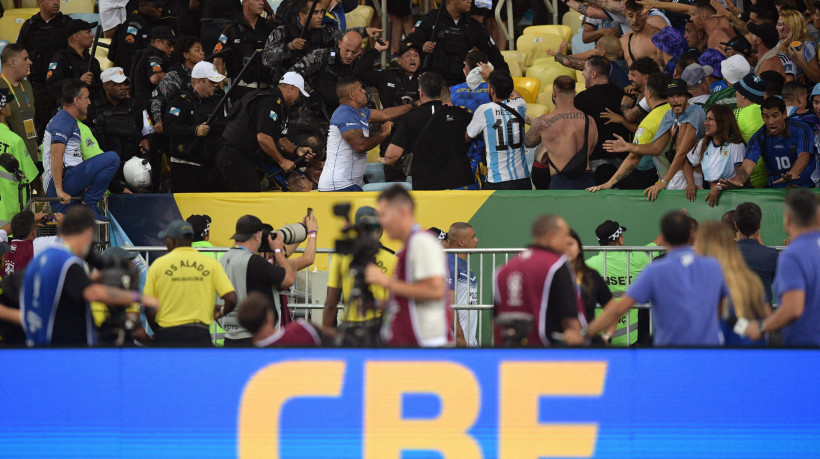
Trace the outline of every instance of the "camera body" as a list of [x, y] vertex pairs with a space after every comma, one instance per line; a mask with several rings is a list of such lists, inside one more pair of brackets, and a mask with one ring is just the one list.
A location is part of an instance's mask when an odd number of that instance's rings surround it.
[[277, 230], [263, 229], [262, 234], [262, 241], [259, 250], [261, 252], [271, 252], [272, 250], [269, 245], [268, 240], [268, 235], [273, 239], [281, 238], [284, 245], [298, 244], [306, 240], [308, 234], [306, 226], [300, 222], [298, 223], [288, 224]]

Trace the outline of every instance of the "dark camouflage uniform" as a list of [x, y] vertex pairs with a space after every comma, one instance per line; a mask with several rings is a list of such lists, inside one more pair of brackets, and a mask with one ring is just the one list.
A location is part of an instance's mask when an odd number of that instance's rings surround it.
[[160, 82], [152, 93], [150, 104], [150, 112], [153, 120], [162, 120], [163, 114], [165, 113], [164, 108], [170, 99], [182, 90], [191, 90], [191, 74], [192, 70], [181, 64], [177, 64], [171, 68]]
[[[278, 26], [270, 35], [267, 40], [262, 55], [262, 63], [268, 67], [278, 67], [283, 71], [289, 68], [304, 56], [319, 48], [332, 48], [343, 36], [348, 30], [340, 30], [331, 25], [327, 24], [318, 29], [311, 30], [306, 37], [306, 43], [302, 50], [291, 51], [288, 47], [289, 43], [301, 35], [301, 27], [295, 24]], [[365, 28], [353, 29], [361, 34], [366, 34]]]

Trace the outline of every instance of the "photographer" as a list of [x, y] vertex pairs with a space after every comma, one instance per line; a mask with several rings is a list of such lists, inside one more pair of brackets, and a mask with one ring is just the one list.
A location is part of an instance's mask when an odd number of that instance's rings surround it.
[[58, 231], [62, 244], [50, 246], [34, 259], [26, 271], [21, 298], [21, 310], [22, 324], [26, 334], [26, 341], [29, 346], [93, 346], [96, 342], [96, 335], [89, 302], [96, 301], [111, 305], [125, 306], [137, 302], [154, 309], [160, 305], [157, 299], [137, 292], [95, 283], [85, 274], [82, 259], [87, 256], [93, 243], [96, 226], [93, 213], [86, 207], [74, 207], [67, 212]]
[[[324, 327], [336, 327], [338, 304], [341, 297], [345, 306], [342, 319], [346, 335], [353, 337], [362, 332], [373, 331], [377, 334], [381, 324], [382, 311], [375, 302], [385, 302], [389, 297], [390, 292], [386, 289], [377, 285], [368, 285], [373, 301], [369, 304], [359, 305], [360, 298], [351, 299], [351, 293], [354, 289], [354, 278], [351, 272], [351, 265], [356, 254], [337, 254], [332, 257], [329, 272], [329, 278], [327, 284], [327, 294], [323, 311], [322, 322]], [[397, 261], [395, 253], [380, 244], [381, 231], [378, 231], [373, 242], [378, 245], [378, 251], [375, 256], [374, 263], [385, 276], [392, 277]], [[377, 223], [376, 211], [373, 207], [365, 206], [358, 209], [355, 216], [355, 227], [360, 228], [369, 223]], [[370, 330], [367, 329], [370, 324]]]
[[[290, 288], [295, 282], [295, 271], [285, 256], [283, 238], [277, 234], [264, 231], [264, 225], [260, 219], [251, 215], [245, 215], [236, 222], [236, 232], [232, 237], [235, 241], [234, 245], [219, 261], [235, 289], [237, 302], [242, 302], [250, 292], [257, 291], [265, 295], [272, 302], [279, 288]], [[252, 334], [239, 324], [236, 312], [226, 309], [225, 318], [219, 323], [226, 331], [224, 347], [246, 347], [252, 345]], [[274, 254], [275, 265], [257, 254], [264, 237]], [[275, 319], [279, 319], [277, 310], [273, 309]]]
[[[45, 248], [56, 243], [58, 239], [56, 236], [35, 237], [36, 233], [35, 228], [38, 224], [42, 224], [48, 216], [44, 213], [35, 214], [30, 211], [22, 211], [14, 216], [11, 221], [11, 232], [14, 237], [9, 244], [11, 250], [3, 256], [3, 266], [2, 270], [3, 276], [8, 276], [15, 272], [24, 270], [32, 259], [41, 253]], [[54, 220], [59, 225], [63, 218], [63, 214], [58, 213], [53, 216]], [[5, 236], [6, 231], [0, 230], [0, 238]]]
[[419, 227], [414, 216], [414, 202], [408, 192], [397, 184], [381, 193], [378, 200], [379, 223], [390, 238], [406, 241], [403, 251], [399, 252], [395, 276], [389, 277], [375, 264], [368, 265], [365, 276], [367, 283], [381, 286], [391, 292], [387, 311], [390, 328], [382, 331], [386, 344], [393, 346], [432, 347], [441, 347], [452, 343], [452, 314], [449, 309], [449, 295], [447, 289], [447, 264], [444, 251], [436, 238]]

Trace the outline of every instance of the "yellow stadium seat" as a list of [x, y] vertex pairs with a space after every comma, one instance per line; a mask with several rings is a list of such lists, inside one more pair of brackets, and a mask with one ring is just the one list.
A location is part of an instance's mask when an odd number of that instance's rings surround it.
[[553, 56], [547, 56], [545, 57], [540, 57], [534, 60], [533, 61], [532, 66], [534, 67], [538, 66], [551, 65], [555, 64], [555, 61]]
[[[345, 14], [348, 29], [355, 27], [368, 27], [374, 15], [374, 8], [366, 5], [360, 5], [352, 11]], [[351, 16], [357, 16], [352, 19], [357, 25], [351, 25]]]
[[545, 34], [545, 33], [558, 35], [564, 40], [569, 41], [571, 38], [573, 30], [569, 25], [537, 25], [535, 26], [530, 26], [525, 28], [523, 32], [524, 35]]
[[513, 79], [515, 88], [529, 104], [535, 102], [535, 97], [539, 92], [542, 83], [537, 79], [525, 77], [514, 77]]
[[526, 72], [526, 77], [534, 78], [539, 80], [542, 88], [551, 87], [555, 79], [559, 76], [565, 75], [575, 79], [575, 70], [564, 67], [558, 64], [547, 66], [536, 66], [528, 68]]
[[527, 59], [525, 63], [525, 68], [532, 66], [535, 59], [547, 56], [545, 51], [549, 49], [554, 50], [558, 48], [563, 40], [558, 34], [543, 33], [541, 34], [524, 34], [518, 37], [516, 44], [516, 48], [527, 53]]
[[40, 11], [38, 8], [20, 8], [18, 9], [10, 9], [5, 11], [4, 16], [0, 20], [0, 40], [5, 40], [11, 43], [15, 43], [24, 22], [32, 16]]
[[[37, 0], [22, 0], [21, 8], [38, 8]], [[0, 3], [6, 11], [13, 9], [15, 9], [14, 4], [14, 0], [0, 0]]]
[[519, 62], [515, 60], [511, 60], [505, 59], [505, 61], [508, 65], [510, 70], [510, 75], [513, 77], [522, 77], [523, 75]]
[[367, 156], [366, 163], [378, 163], [380, 158], [380, 148], [381, 147], [377, 146], [372, 149], [368, 151]]
[[577, 32], [582, 26], [583, 20], [581, 14], [573, 10], [570, 10], [563, 15], [561, 23], [566, 26], [570, 27], [573, 32]]
[[526, 60], [527, 60], [527, 56], [526, 52], [519, 50], [506, 50], [500, 52], [505, 59], [505, 60], [509, 59], [518, 60], [522, 72], [525, 68]]
[[94, 13], [95, 4], [95, 0], [60, 0], [60, 11], [64, 14], [70, 15], [76, 13]]
[[365, 22], [365, 18], [363, 16], [352, 13], [345, 13], [346, 25], [348, 29], [359, 27], [365, 27], [369, 26], [369, 22]]
[[583, 82], [576, 82], [576, 93], [580, 93], [580, 92], [585, 90], [586, 89], [586, 85], [585, 82], [581, 81]]
[[547, 113], [551, 113], [555, 108], [554, 104], [552, 100], [552, 95], [553, 91], [552, 84], [542, 91], [536, 96], [536, 103], [546, 106], [548, 109]]
[[538, 118], [540, 116], [551, 112], [550, 108], [546, 105], [541, 104], [537, 103], [527, 103], [527, 111], [526, 113], [534, 118]]

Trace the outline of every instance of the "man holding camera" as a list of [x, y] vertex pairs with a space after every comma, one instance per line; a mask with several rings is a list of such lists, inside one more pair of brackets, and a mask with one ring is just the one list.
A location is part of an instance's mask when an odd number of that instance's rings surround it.
[[[251, 215], [245, 215], [236, 222], [236, 232], [232, 237], [236, 243], [219, 261], [231, 282], [235, 287], [237, 302], [242, 302], [250, 292], [259, 291], [273, 302], [278, 289], [291, 287], [295, 280], [295, 271], [285, 256], [283, 238], [277, 234], [264, 231], [264, 225], [258, 217]], [[253, 345], [253, 334], [240, 325], [235, 311], [226, 310], [225, 317], [220, 323], [226, 331], [224, 347], [248, 347]], [[272, 264], [256, 253], [265, 238], [273, 252], [276, 265]], [[278, 324], [277, 310], [273, 313]]]
[[[350, 265], [354, 258], [353, 254], [347, 255], [337, 254], [332, 257], [327, 286], [327, 294], [324, 306], [322, 321], [324, 327], [335, 327], [339, 300], [342, 299], [345, 306], [342, 320], [345, 324], [347, 336], [357, 336], [355, 328], [366, 328], [369, 323], [377, 333], [380, 327], [381, 311], [376, 304], [359, 305], [357, 299], [351, 300], [350, 296], [354, 286], [354, 279], [350, 272]], [[397, 260], [394, 252], [383, 246], [377, 239], [374, 243], [378, 243], [379, 248], [374, 261], [375, 265], [385, 276], [392, 277], [395, 269]], [[377, 222], [376, 211], [373, 207], [365, 206], [358, 209], [355, 216], [355, 225], [360, 228], [364, 225]], [[389, 290], [377, 285], [369, 285], [369, 289], [373, 297], [374, 302], [387, 300], [390, 294]], [[378, 239], [382, 235], [379, 230]]]
[[[163, 306], [154, 317], [149, 316], [156, 331], [155, 340], [158, 346], [179, 346], [208, 347], [212, 346], [209, 328], [213, 320], [231, 311], [237, 303], [235, 291], [222, 266], [211, 256], [199, 252], [191, 246], [194, 236], [192, 224], [182, 220], [175, 220], [170, 223], [165, 231], [159, 232], [158, 237], [164, 239], [169, 252], [155, 261], [149, 268], [144, 289], [144, 293], [161, 298]], [[224, 300], [224, 305], [216, 306], [214, 302], [215, 294]]]
[[85, 272], [82, 259], [88, 255], [93, 243], [96, 227], [93, 213], [86, 207], [73, 207], [66, 214], [58, 231], [62, 244], [50, 246], [33, 259], [26, 271], [20, 303], [22, 323], [28, 346], [93, 346], [96, 342], [96, 332], [89, 303], [95, 301], [114, 306], [127, 306], [137, 302], [154, 309], [159, 306], [157, 299], [152, 296], [92, 282]]
[[394, 277], [389, 277], [375, 264], [368, 265], [365, 275], [366, 283], [381, 286], [391, 292], [382, 333], [385, 343], [392, 346], [421, 347], [443, 347], [453, 342], [452, 314], [449, 307], [449, 293], [447, 289], [447, 264], [444, 251], [436, 237], [420, 228], [414, 217], [414, 201], [408, 192], [399, 185], [394, 185], [381, 193], [378, 200], [379, 223], [390, 238], [406, 241], [403, 250], [399, 252]]

